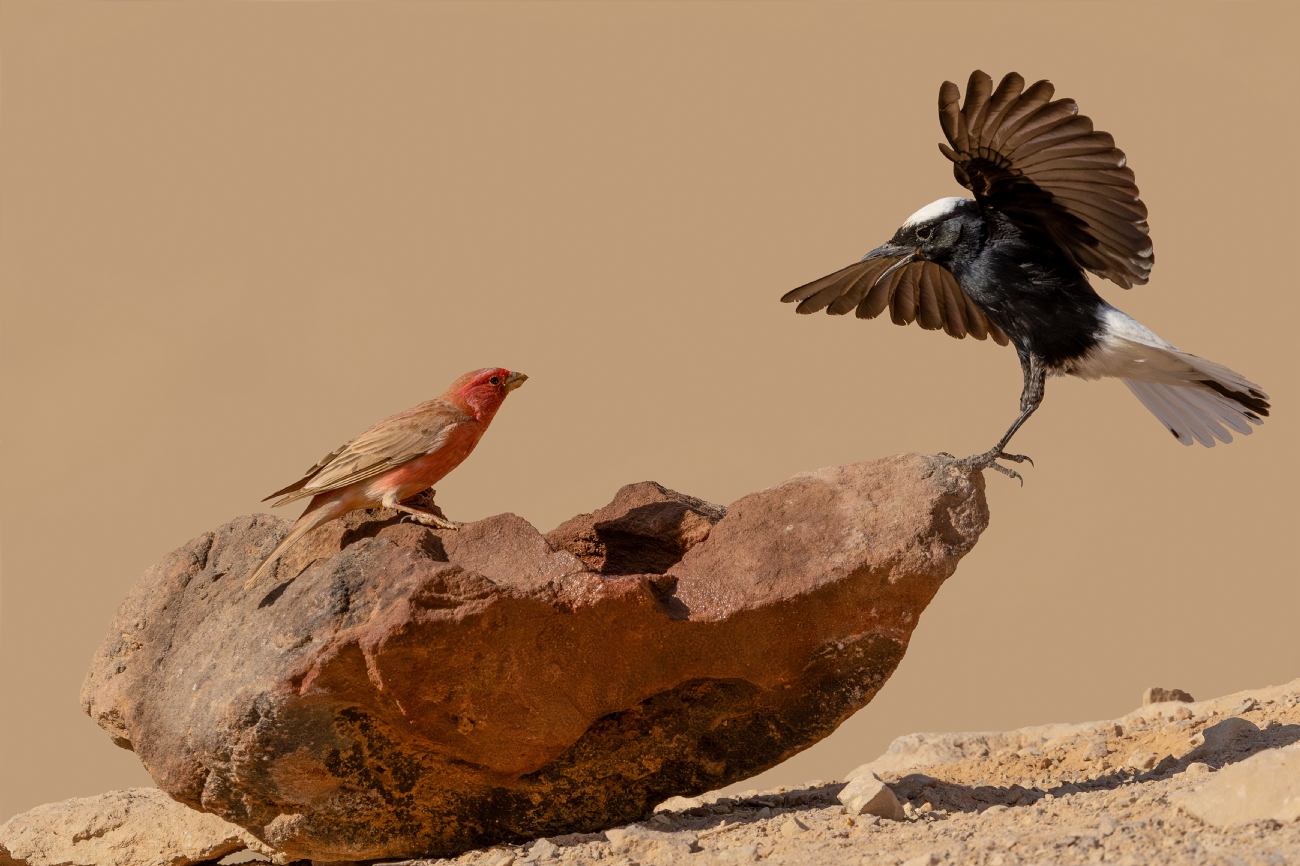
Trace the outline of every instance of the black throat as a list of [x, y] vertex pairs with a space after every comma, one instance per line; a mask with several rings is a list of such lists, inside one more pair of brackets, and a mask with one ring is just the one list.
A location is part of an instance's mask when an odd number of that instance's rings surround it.
[[961, 287], [1016, 346], [1022, 356], [1028, 351], [1045, 361], [1049, 369], [1067, 368], [1097, 344], [1102, 326], [1101, 312], [1106, 304], [1090, 286], [1085, 275], [1047, 236], [1010, 221], [998, 212], [973, 213], [964, 218], [960, 238], [946, 251], [945, 260], [934, 259], [953, 273]]

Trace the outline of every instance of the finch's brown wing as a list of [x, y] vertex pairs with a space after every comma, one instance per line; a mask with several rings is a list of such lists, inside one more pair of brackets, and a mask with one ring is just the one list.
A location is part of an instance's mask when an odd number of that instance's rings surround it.
[[435, 399], [381, 421], [312, 467], [302, 479], [270, 497], [286, 494], [275, 506], [343, 487], [380, 474], [396, 466], [431, 453], [443, 443], [452, 426], [469, 420], [469, 416], [445, 400]]
[[800, 302], [795, 311], [804, 315], [826, 309], [829, 314], [842, 315], [856, 308], [856, 316], [866, 319], [875, 318], [888, 309], [894, 324], [905, 325], [915, 321], [923, 328], [943, 331], [959, 339], [969, 334], [980, 341], [990, 336], [1000, 345], [1007, 345], [1008, 339], [963, 290], [947, 269], [928, 261], [914, 261], [896, 268], [901, 257], [871, 259], [854, 264], [793, 290], [782, 297], [783, 302]]
[[996, 210], [1021, 225], [1044, 233], [1080, 266], [1127, 288], [1146, 283], [1154, 261], [1145, 205], [1140, 199], [1133, 172], [1109, 134], [1094, 130], [1090, 118], [1079, 114], [1074, 99], [1053, 100], [1054, 87], [1042, 80], [1025, 89], [1022, 76], [1008, 73], [994, 91], [991, 77], [978, 70], [970, 75], [964, 104], [959, 107], [960, 91], [952, 82], [944, 82], [939, 93], [939, 116], [948, 144], [938, 147], [954, 164], [954, 176], [986, 207]]

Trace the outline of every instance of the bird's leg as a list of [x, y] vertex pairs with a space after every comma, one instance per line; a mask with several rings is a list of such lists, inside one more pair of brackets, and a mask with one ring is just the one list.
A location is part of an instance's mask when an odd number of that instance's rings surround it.
[[[434, 526], [441, 529], [453, 530], [458, 529], [461, 524], [450, 520], [440, 513], [410, 506], [396, 500], [395, 495], [389, 495], [381, 503], [384, 508], [391, 508], [409, 514], [415, 521], [427, 526]], [[425, 499], [432, 508], [437, 508], [433, 503], [433, 491], [429, 491]]]
[[1023, 424], [1042, 402], [1045, 391], [1046, 368], [1042, 359], [1034, 353], [1026, 351], [1020, 354], [1024, 379], [1020, 414], [996, 445], [986, 453], [967, 458], [963, 462], [973, 469], [992, 468], [1001, 473], [1017, 479], [1023, 484], [1023, 479], [1018, 472], [995, 462], [1001, 458], [1018, 463], [1029, 462], [1032, 466], [1033, 462], [1028, 456], [1007, 453], [1003, 450]]

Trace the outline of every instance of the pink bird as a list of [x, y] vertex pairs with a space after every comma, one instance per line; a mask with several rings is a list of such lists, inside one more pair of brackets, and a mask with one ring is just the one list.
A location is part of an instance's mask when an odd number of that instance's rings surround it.
[[432, 487], [465, 460], [481, 439], [508, 393], [521, 385], [528, 376], [501, 368], [486, 368], [462, 375], [439, 397], [384, 419], [310, 468], [301, 479], [265, 498], [284, 497], [273, 504], [273, 508], [312, 495], [311, 503], [285, 536], [245, 583], [250, 588], [290, 545], [314, 528], [356, 509], [381, 507], [406, 512], [422, 523], [452, 530], [459, 525], [437, 514], [402, 504], [403, 500]]

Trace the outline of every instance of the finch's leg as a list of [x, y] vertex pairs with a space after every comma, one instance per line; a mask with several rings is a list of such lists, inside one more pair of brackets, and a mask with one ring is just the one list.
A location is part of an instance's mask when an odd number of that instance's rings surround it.
[[397, 510], [412, 516], [414, 520], [424, 525], [436, 526], [441, 529], [454, 530], [459, 528], [460, 524], [434, 512], [405, 505], [396, 500], [396, 496], [390, 494], [380, 503], [383, 507]]
[[1044, 397], [1046, 369], [1043, 360], [1033, 353], [1026, 352], [1021, 354], [1022, 369], [1024, 374], [1024, 387], [1022, 393], [1020, 414], [998, 443], [986, 453], [966, 458], [963, 462], [972, 469], [991, 468], [1001, 473], [1017, 479], [1023, 484], [1023, 479], [1018, 472], [995, 462], [1001, 458], [1018, 463], [1028, 462], [1033, 466], [1033, 461], [1027, 456], [1007, 453], [1003, 451], [1013, 436], [1040, 405]]

